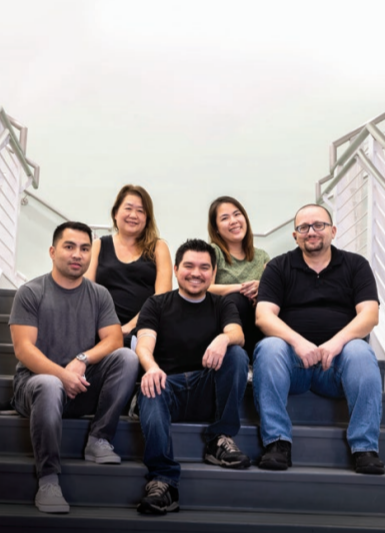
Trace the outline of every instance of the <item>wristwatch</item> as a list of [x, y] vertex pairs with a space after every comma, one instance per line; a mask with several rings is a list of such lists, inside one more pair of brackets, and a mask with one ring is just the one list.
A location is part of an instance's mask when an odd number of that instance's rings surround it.
[[86, 364], [86, 366], [87, 366], [89, 362], [88, 359], [87, 355], [83, 353], [81, 353], [77, 355], [76, 358], [77, 359], [82, 362]]

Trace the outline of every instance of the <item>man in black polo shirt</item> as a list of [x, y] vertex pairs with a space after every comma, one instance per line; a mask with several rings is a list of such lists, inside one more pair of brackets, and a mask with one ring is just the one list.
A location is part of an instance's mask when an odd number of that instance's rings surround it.
[[253, 383], [255, 404], [260, 414], [261, 432], [265, 452], [258, 465], [261, 469], [284, 470], [291, 466], [292, 427], [286, 408], [288, 394], [296, 394], [311, 390], [323, 396], [346, 397], [350, 415], [347, 438], [354, 460], [357, 473], [384, 474], [384, 465], [378, 457], [378, 444], [381, 414], [382, 388], [377, 360], [369, 344], [364, 340], [378, 322], [378, 297], [374, 277], [368, 262], [360, 255], [336, 249], [331, 243], [336, 233], [330, 214], [324, 207], [309, 203], [296, 213], [294, 237], [298, 246], [295, 250], [277, 257], [268, 263], [260, 283], [256, 313], [256, 323], [267, 337], [257, 344], [254, 354], [254, 366]]
[[205, 431], [206, 444], [205, 459], [207, 463], [230, 468], [247, 468], [250, 464], [249, 458], [240, 451], [231, 437], [238, 433], [240, 426], [239, 408], [247, 384], [248, 360], [246, 353], [241, 347], [245, 341], [239, 316], [234, 303], [206, 291], [212, 282], [216, 261], [215, 250], [202, 240], [189, 240], [177, 250], [174, 270], [180, 289], [149, 298], [141, 309], [138, 324], [138, 342], [136, 350], [145, 373], [142, 379], [138, 402], [142, 430], [145, 438], [144, 462], [148, 469], [146, 495], [138, 506], [138, 512], [163, 514], [168, 511], [179, 511], [179, 499], [178, 490], [180, 474], [180, 464], [174, 459], [171, 435], [171, 422], [212, 420]]

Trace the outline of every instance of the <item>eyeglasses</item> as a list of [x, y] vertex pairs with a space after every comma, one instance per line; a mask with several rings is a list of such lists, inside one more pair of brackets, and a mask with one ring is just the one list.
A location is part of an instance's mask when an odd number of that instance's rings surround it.
[[318, 221], [311, 224], [302, 224], [296, 227], [295, 230], [299, 233], [301, 234], [305, 234], [309, 232], [310, 228], [312, 228], [316, 232], [322, 231], [324, 230], [326, 226], [332, 226], [332, 224]]

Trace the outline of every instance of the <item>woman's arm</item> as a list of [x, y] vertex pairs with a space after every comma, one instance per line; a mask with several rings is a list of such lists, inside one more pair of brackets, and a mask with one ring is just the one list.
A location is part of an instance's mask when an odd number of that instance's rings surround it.
[[[158, 240], [155, 249], [156, 272], [155, 289], [155, 294], [161, 294], [171, 290], [172, 288], [172, 267], [171, 256], [167, 245], [163, 240]], [[123, 325], [122, 328], [123, 335], [128, 335], [136, 326], [139, 317], [139, 313], [128, 322], [129, 323]]]
[[95, 281], [96, 277], [96, 273], [98, 265], [98, 259], [101, 247], [101, 241], [102, 240], [98, 239], [93, 242], [91, 256], [91, 261], [88, 269], [84, 275], [87, 278], [92, 281]]
[[221, 284], [214, 284], [216, 283], [209, 285], [208, 291], [214, 294], [220, 295], [223, 296], [236, 292], [240, 292], [242, 287], [242, 284], [227, 284], [229, 285]]
[[170, 252], [168, 247], [165, 241], [158, 239], [155, 250], [156, 273], [155, 288], [155, 294], [161, 294], [172, 290], [172, 264]]

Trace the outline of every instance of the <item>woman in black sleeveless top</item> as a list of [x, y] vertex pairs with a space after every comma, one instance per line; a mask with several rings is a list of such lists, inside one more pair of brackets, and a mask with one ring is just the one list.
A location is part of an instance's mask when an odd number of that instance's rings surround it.
[[135, 329], [140, 309], [148, 297], [154, 294], [158, 294], [171, 290], [172, 286], [172, 266], [170, 254], [167, 244], [159, 238], [153, 211], [152, 197], [141, 186], [127, 185], [120, 190], [111, 211], [111, 215], [116, 233], [112, 236], [105, 236], [93, 242], [92, 259], [86, 277], [106, 287], [109, 291], [114, 301], [117, 314], [122, 326], [125, 346], [131, 347], [131, 338], [136, 333]]

